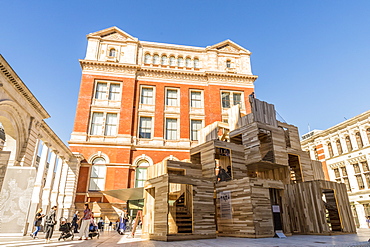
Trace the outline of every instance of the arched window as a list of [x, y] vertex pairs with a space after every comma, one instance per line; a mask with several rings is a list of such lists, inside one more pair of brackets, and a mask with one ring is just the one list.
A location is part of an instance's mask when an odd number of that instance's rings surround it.
[[100, 157], [96, 158], [92, 161], [92, 163], [90, 177], [89, 190], [92, 191], [99, 191], [104, 190], [105, 181], [106, 169], [106, 165], [105, 167], [106, 162], [104, 158]]
[[200, 59], [196, 58], [194, 60], [194, 68], [199, 68], [200, 67], [199, 60]]
[[327, 144], [329, 155], [329, 157], [333, 157], [334, 156], [332, 146], [330, 142]]
[[174, 56], [171, 56], [170, 59], [170, 66], [176, 66], [176, 60]]
[[109, 56], [111, 57], [115, 57], [116, 55], [116, 50], [113, 48], [112, 47], [109, 51]]
[[349, 152], [351, 152], [353, 149], [350, 138], [351, 137], [347, 136], [346, 135], [345, 140], [348, 151]]
[[150, 64], [151, 60], [150, 62], [151, 58], [151, 55], [149, 54], [145, 54], [144, 63], [146, 64]]
[[343, 154], [343, 151], [340, 140], [338, 140], [340, 139], [336, 140], [336, 144], [338, 152], [339, 155]]
[[226, 61], [226, 66], [227, 68], [231, 68], [231, 61], [229, 60]]
[[146, 180], [147, 174], [147, 167], [149, 166], [149, 162], [147, 160], [143, 159], [144, 160], [140, 160], [137, 164], [136, 173], [135, 188], [142, 187], [144, 187], [144, 184]]
[[163, 55], [161, 58], [161, 64], [164, 65], [168, 65], [168, 61], [167, 56]]
[[191, 58], [186, 58], [185, 62], [185, 66], [188, 68], [192, 67]]
[[182, 57], [178, 57], [178, 67], [183, 67], [184, 65], [184, 59]]
[[356, 141], [359, 149], [363, 147], [363, 143], [360, 132], [356, 132], [355, 137], [356, 137]]
[[369, 144], [370, 142], [370, 128], [367, 128], [366, 131], [367, 136]]
[[159, 63], [159, 55], [155, 54], [153, 57], [153, 64], [158, 65]]

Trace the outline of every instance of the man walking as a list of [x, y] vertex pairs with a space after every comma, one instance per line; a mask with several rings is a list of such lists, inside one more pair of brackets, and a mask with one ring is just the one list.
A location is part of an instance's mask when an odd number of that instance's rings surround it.
[[45, 238], [46, 243], [50, 243], [50, 240], [52, 236], [55, 224], [57, 223], [56, 218], [56, 214], [57, 206], [53, 206], [50, 212], [46, 217], [45, 224]]

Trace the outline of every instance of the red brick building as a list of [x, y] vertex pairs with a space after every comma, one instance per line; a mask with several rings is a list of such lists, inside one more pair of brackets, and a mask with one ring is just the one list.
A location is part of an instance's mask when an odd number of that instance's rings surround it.
[[254, 81], [258, 78], [251, 73], [250, 52], [244, 48], [229, 40], [206, 47], [198, 47], [140, 41], [116, 27], [113, 27], [87, 35], [88, 45], [85, 59], [81, 60], [82, 76], [74, 127], [69, 144], [72, 151], [82, 153], [86, 160], [81, 163], [76, 196], [76, 205], [79, 209], [84, 202], [94, 202], [94, 212], [112, 218], [126, 206], [125, 202], [103, 194], [102, 191], [139, 187], [143, 186], [147, 167], [167, 159], [182, 160], [189, 159], [189, 149], [197, 144], [198, 130], [215, 121], [228, 121], [228, 108], [239, 103], [243, 114], [250, 113], [248, 97], [254, 90]]

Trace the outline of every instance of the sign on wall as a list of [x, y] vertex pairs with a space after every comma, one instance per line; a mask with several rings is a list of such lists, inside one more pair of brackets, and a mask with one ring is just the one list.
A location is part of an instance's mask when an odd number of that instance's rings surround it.
[[232, 219], [232, 215], [231, 196], [231, 192], [229, 191], [219, 192], [220, 206], [220, 218], [223, 219]]

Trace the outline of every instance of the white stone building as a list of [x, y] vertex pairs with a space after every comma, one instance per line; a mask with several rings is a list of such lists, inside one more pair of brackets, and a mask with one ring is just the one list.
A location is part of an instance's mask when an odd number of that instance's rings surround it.
[[70, 217], [74, 209], [74, 200], [80, 161], [80, 156], [72, 153], [47, 124], [43, 120], [50, 117], [44, 108], [22, 81], [4, 58], [0, 54], [0, 235], [24, 235], [30, 232], [33, 227], [34, 218], [37, 208], [43, 208], [43, 213], [47, 213], [53, 205], [58, 205], [57, 217]]
[[315, 130], [302, 136], [301, 146], [303, 150], [309, 151], [311, 158], [322, 162], [324, 171], [328, 180], [341, 182], [346, 184], [353, 213], [357, 227], [364, 228], [368, 228], [365, 217], [370, 215], [370, 171], [369, 167], [370, 161], [370, 110], [323, 131]]

